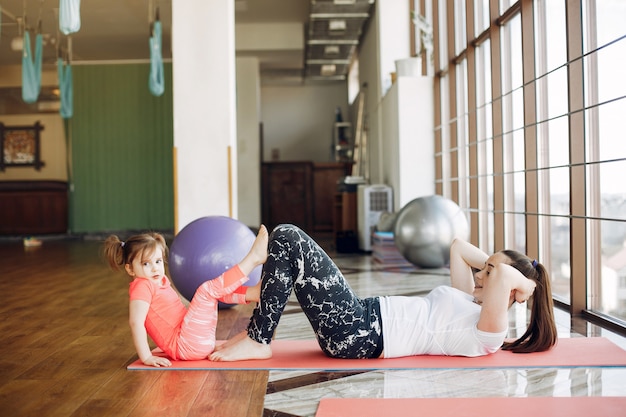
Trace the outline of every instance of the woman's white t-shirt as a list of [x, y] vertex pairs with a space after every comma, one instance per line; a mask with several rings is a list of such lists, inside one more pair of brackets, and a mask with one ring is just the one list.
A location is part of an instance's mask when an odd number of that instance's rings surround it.
[[380, 299], [384, 346], [384, 357], [388, 358], [419, 355], [433, 355], [466, 356], [470, 357], [487, 355], [496, 351], [501, 347], [507, 332], [491, 333], [478, 330], [476, 326], [480, 315], [481, 307], [473, 301], [473, 296], [450, 286], [435, 287], [426, 297], [387, 296]]

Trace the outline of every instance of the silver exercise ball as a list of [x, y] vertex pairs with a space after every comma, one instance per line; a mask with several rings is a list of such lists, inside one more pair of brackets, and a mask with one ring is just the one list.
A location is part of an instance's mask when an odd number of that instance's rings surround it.
[[469, 236], [469, 224], [461, 208], [453, 201], [437, 195], [423, 197], [419, 197], [406, 204], [397, 215], [394, 228], [394, 236], [396, 246], [405, 259], [417, 266], [425, 268], [436, 268], [446, 266], [449, 262], [449, 251], [453, 238], [458, 237], [468, 240]]

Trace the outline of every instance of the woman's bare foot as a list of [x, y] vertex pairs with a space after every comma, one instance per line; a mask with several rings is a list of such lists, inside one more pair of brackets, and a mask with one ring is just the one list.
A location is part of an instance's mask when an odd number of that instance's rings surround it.
[[233, 337], [227, 340], [223, 343], [215, 346], [214, 352], [217, 351], [227, 348], [232, 345], [236, 343], [242, 339], [248, 337], [247, 335], [247, 331], [244, 330]]
[[212, 361], [233, 361], [259, 359], [268, 359], [272, 357], [271, 349], [269, 345], [259, 343], [249, 338], [246, 333], [245, 337], [240, 339], [231, 345], [214, 352], [208, 357]]

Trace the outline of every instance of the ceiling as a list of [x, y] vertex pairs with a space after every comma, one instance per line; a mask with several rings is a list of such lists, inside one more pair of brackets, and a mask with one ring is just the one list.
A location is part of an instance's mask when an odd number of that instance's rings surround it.
[[[71, 39], [59, 32], [58, 26], [59, 0], [2, 0], [2, 24], [0, 38], [0, 65], [21, 65], [19, 41], [25, 21], [27, 27], [36, 29], [40, 20], [43, 37], [43, 65], [54, 65], [58, 55], [70, 49], [72, 62], [135, 60], [149, 60], [148, 42], [151, 18], [158, 6], [163, 32], [163, 59], [171, 59], [171, 0], [88, 0], [80, 3], [81, 26], [79, 31], [71, 35]], [[345, 79], [351, 57], [360, 39], [362, 31], [369, 18], [374, 0], [235, 0], [235, 23], [301, 23], [305, 31], [303, 49], [290, 51], [266, 51], [258, 54], [262, 75], [273, 78], [298, 76], [302, 79], [332, 80]], [[31, 41], [34, 49], [34, 36], [31, 32]]]

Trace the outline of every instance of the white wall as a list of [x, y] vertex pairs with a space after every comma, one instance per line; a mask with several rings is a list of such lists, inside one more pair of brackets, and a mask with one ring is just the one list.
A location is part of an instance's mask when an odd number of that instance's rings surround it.
[[348, 112], [347, 83], [337, 83], [305, 85], [261, 86], [261, 109], [263, 128], [263, 161], [272, 161], [272, 149], [277, 149], [280, 155], [279, 161], [302, 161], [325, 162], [330, 161], [333, 126], [336, 107], [340, 105], [345, 119]]
[[265, 51], [299, 52], [301, 54], [304, 48], [304, 29], [303, 24], [294, 22], [290, 23], [282, 23], [271, 22], [267, 23], [240, 23], [236, 25], [236, 49], [237, 53], [248, 53], [252, 55]]
[[383, 96], [391, 84], [391, 77], [390, 73], [396, 71], [395, 64], [396, 60], [410, 58], [410, 4], [409, 0], [395, 0], [393, 1], [380, 1], [376, 3], [377, 11], [377, 19], [380, 53], [380, 77]]
[[418, 76], [420, 77], [399, 77], [394, 85], [390, 89], [382, 101], [383, 136], [390, 139], [383, 142], [383, 182], [391, 186], [394, 191], [394, 209], [398, 211], [415, 198], [434, 194], [435, 190], [434, 142], [433, 93], [433, 77]]

